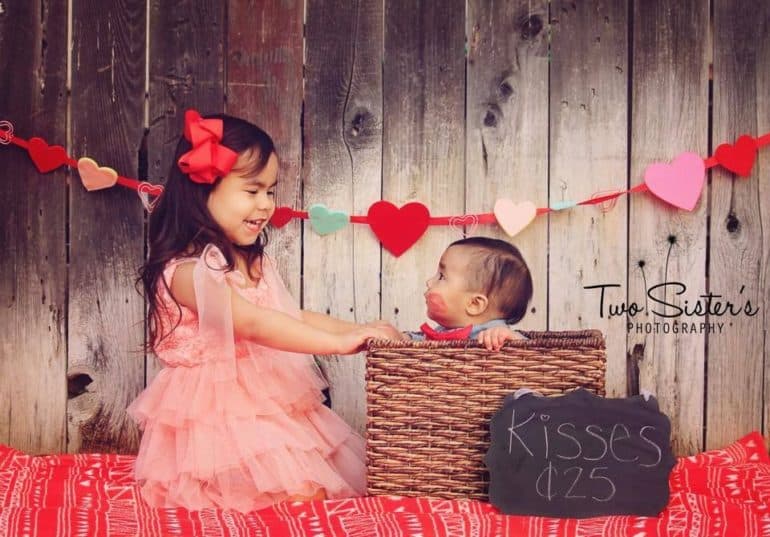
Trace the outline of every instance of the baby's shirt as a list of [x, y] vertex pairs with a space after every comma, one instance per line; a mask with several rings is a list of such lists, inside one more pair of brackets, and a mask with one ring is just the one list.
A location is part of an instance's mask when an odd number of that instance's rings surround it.
[[[476, 325], [471, 325], [461, 328], [449, 328], [439, 325], [434, 328], [432, 328], [426, 323], [421, 326], [421, 331], [407, 332], [403, 333], [412, 340], [419, 341], [438, 339], [446, 340], [451, 339], [475, 339], [479, 333], [485, 330], [500, 326], [508, 326], [505, 319], [495, 319]], [[525, 337], [511, 328], [511, 330], [515, 332], [525, 339]]]

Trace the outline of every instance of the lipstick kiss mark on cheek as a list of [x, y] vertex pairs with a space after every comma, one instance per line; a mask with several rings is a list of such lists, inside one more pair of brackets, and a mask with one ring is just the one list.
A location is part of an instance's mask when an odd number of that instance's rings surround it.
[[427, 306], [429, 313], [438, 315], [442, 315], [446, 313], [447, 309], [446, 304], [441, 296], [435, 293], [429, 293], [426, 297]]

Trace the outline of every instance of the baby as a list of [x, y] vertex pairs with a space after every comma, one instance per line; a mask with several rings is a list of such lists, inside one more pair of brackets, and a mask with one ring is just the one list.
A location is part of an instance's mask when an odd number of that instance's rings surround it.
[[437, 271], [426, 283], [427, 289], [424, 295], [427, 308], [427, 316], [439, 325], [432, 329], [427, 323], [422, 325], [419, 332], [398, 333], [394, 330], [390, 331], [393, 338], [418, 340], [431, 339], [476, 339], [489, 350], [499, 350], [506, 340], [525, 338], [520, 334], [510, 329], [507, 324], [516, 324], [524, 317], [533, 292], [532, 279], [526, 263], [517, 248], [505, 241], [484, 237], [471, 237], [453, 242], [444, 252], [439, 262]]

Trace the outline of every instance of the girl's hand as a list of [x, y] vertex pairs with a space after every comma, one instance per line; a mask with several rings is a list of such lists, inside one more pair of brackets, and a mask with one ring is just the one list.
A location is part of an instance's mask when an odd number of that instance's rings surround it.
[[377, 321], [373, 321], [365, 324], [365, 326], [371, 327], [379, 330], [384, 335], [378, 336], [382, 338], [393, 340], [405, 340], [410, 339], [404, 334], [397, 329], [387, 321], [379, 320]]
[[387, 338], [386, 334], [379, 329], [371, 326], [360, 326], [360, 327], [344, 333], [337, 335], [338, 341], [338, 348], [336, 354], [354, 354], [365, 349], [367, 340], [374, 338]]
[[503, 345], [505, 341], [509, 340], [520, 339], [520, 336], [507, 327], [505, 326], [497, 326], [480, 332], [477, 337], [478, 342], [483, 345], [488, 350], [498, 351]]

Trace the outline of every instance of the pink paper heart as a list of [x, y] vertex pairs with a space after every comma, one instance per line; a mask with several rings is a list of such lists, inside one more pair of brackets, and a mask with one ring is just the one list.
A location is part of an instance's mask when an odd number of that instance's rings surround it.
[[118, 175], [114, 169], [107, 167], [99, 167], [97, 162], [87, 157], [81, 157], [77, 163], [77, 168], [82, 182], [85, 188], [89, 191], [99, 190], [112, 187], [117, 183]]
[[516, 203], [508, 199], [498, 199], [495, 203], [493, 212], [499, 224], [506, 234], [512, 237], [519, 233], [530, 224], [537, 214], [537, 208], [532, 202], [527, 201]]
[[691, 211], [696, 206], [702, 190], [705, 178], [705, 164], [703, 160], [697, 153], [685, 152], [676, 157], [671, 164], [659, 163], [653, 163], [646, 168], [644, 174], [644, 182], [652, 193], [662, 200], [679, 208]]

